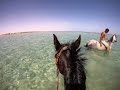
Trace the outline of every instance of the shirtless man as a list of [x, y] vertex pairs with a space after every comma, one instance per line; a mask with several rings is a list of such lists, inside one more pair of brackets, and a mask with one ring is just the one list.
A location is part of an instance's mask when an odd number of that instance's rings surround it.
[[[104, 32], [101, 33], [100, 40], [100, 46], [101, 48], [103, 43], [104, 44], [106, 38], [106, 34], [110, 31], [109, 30], [107, 27]], [[109, 50], [109, 46], [107, 44], [106, 49]], [[107, 48], [107, 46], [108, 46], [108, 47]]]

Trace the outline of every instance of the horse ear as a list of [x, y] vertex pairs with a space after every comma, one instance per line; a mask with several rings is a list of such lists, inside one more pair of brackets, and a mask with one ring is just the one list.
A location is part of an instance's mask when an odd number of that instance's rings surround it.
[[54, 43], [56, 51], [61, 47], [61, 45], [57, 38], [55, 34], [53, 34], [54, 39]]
[[81, 35], [80, 34], [78, 38], [75, 42], [74, 41], [75, 45], [76, 50], [79, 46], [81, 42]]

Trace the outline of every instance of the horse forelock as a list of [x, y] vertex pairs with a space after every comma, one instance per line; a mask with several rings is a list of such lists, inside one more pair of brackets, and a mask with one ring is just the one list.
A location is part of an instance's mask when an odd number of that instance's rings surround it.
[[[84, 55], [79, 53], [79, 52], [81, 49], [82, 48], [75, 49], [75, 47], [73, 43], [66, 43], [68, 44], [63, 44], [62, 47], [56, 52], [55, 57], [57, 57], [57, 56], [61, 51], [61, 49], [65, 48], [66, 46], [66, 49], [64, 50], [63, 51], [63, 52], [62, 52], [60, 57], [62, 57], [59, 59], [65, 59], [63, 60], [59, 60], [59, 63], [61, 61], [66, 62], [64, 61], [70, 61], [68, 62], [66, 63], [68, 64], [73, 64], [70, 66], [74, 66], [73, 67], [77, 65], [80, 65], [81, 63], [81, 67], [85, 67], [83, 66], [84, 64], [84, 60], [86, 60], [86, 59], [81, 57], [81, 55]], [[70, 53], [64, 52], [65, 51], [66, 51], [68, 48], [69, 52]], [[65, 60], [69, 58], [70, 60]], [[68, 58], [64, 58], [67, 56]], [[80, 64], [75, 64], [78, 63]], [[66, 64], [65, 62], [64, 65], [65, 64]], [[74, 67], [73, 69], [75, 69]], [[69, 55], [68, 56], [68, 54], [69, 54]]]

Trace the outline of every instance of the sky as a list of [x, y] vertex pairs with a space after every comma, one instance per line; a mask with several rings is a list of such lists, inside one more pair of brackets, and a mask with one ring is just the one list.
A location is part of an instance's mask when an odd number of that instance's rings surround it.
[[15, 32], [37, 31], [75, 31], [94, 32], [101, 32], [108, 28], [110, 29], [110, 33], [115, 33], [120, 34], [120, 29], [119, 31], [120, 23], [120, 0], [0, 0], [0, 34], [4, 33]]

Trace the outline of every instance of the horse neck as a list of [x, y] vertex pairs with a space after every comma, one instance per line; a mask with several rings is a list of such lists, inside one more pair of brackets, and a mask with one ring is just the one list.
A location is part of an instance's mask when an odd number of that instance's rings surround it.
[[113, 44], [113, 42], [109, 41], [108, 43], [111, 48]]
[[83, 64], [82, 66], [81, 62], [77, 63], [79, 62], [73, 62], [71, 66], [73, 67], [69, 68], [68, 72], [67, 70], [65, 75], [64, 78], [65, 90], [85, 90], [86, 88], [85, 82], [86, 80], [86, 75], [85, 74]]

